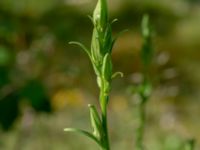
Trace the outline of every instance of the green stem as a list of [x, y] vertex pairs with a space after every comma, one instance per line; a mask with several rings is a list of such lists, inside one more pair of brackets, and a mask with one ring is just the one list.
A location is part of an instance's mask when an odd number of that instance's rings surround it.
[[109, 139], [108, 135], [107, 120], [107, 112], [106, 109], [104, 113], [102, 113], [102, 126], [104, 131], [103, 140], [102, 150], [110, 150]]
[[104, 82], [102, 82], [102, 85], [100, 89], [100, 100], [102, 115], [102, 123], [103, 133], [101, 141], [102, 139], [102, 150], [110, 150], [109, 137], [108, 133], [107, 120], [107, 106], [109, 98], [108, 93], [105, 92], [104, 87], [105, 89], [104, 84]]
[[144, 134], [145, 124], [146, 121], [145, 120], [146, 116], [145, 111], [145, 102], [141, 101], [139, 104], [138, 109], [138, 120], [139, 118], [138, 123], [138, 127], [136, 131], [136, 150], [144, 150], [143, 142], [144, 138]]

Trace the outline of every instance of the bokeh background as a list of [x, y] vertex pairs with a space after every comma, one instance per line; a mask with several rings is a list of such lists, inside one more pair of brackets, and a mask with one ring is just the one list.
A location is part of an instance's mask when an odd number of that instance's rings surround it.
[[[97, 1], [90, 0], [0, 0], [0, 7], [0, 150], [77, 150], [84, 149], [91, 150], [98, 149], [97, 145], [91, 141], [79, 135], [63, 132], [64, 127], [77, 127], [91, 131], [87, 103], [98, 104], [98, 90], [95, 77], [90, 62], [82, 50], [75, 46], [68, 45], [69, 41], [80, 41], [89, 47], [93, 25], [86, 15], [91, 15]], [[149, 13], [153, 32], [153, 40], [155, 53], [152, 67], [151, 78], [154, 85], [154, 90], [151, 98], [147, 105], [147, 120], [145, 138], [146, 150], [182, 150], [184, 142], [192, 138], [196, 138], [196, 149], [200, 149], [199, 145], [200, 137], [200, 54], [200, 0], [109, 0], [110, 20], [118, 18], [118, 22], [113, 25], [113, 35], [124, 29], [130, 29], [120, 37], [114, 47], [112, 56], [115, 70], [124, 72], [124, 78], [118, 78], [113, 81], [113, 86], [109, 108], [109, 124], [111, 143], [113, 150], [125, 150], [134, 149], [134, 143], [135, 129], [137, 125], [137, 95], [130, 92], [130, 87], [141, 81], [141, 65], [140, 58], [141, 38], [140, 25], [143, 14]]]

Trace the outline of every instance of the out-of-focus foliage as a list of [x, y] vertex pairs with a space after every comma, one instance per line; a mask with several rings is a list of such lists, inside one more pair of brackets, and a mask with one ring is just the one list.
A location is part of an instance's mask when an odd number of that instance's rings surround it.
[[19, 114], [18, 97], [16, 94], [17, 93], [12, 93], [3, 98], [0, 102], [0, 121], [3, 129], [9, 129], [10, 127], [18, 116]]
[[51, 107], [48, 96], [46, 94], [45, 88], [43, 84], [40, 81], [34, 80], [30, 81], [28, 81], [26, 85], [22, 88], [20, 92], [21, 92], [20, 95], [24, 98], [28, 100], [30, 104], [35, 110], [40, 111], [44, 111], [49, 112], [51, 111]]
[[[72, 125], [71, 122], [78, 122], [77, 126], [84, 126], [88, 120], [85, 120], [87, 113], [85, 105], [98, 93], [93, 86], [95, 81], [94, 76], [91, 76], [92, 67], [82, 51], [75, 47], [72, 47], [67, 44], [70, 40], [80, 41], [89, 45], [91, 35], [92, 25], [87, 15], [91, 13], [96, 2], [91, 0], [44, 0], [40, 1], [32, 0], [0, 0], [0, 122], [2, 129], [10, 129], [11, 125], [15, 125], [15, 129], [9, 133], [0, 135], [0, 149], [11, 150], [16, 149], [23, 150], [29, 150], [36, 149], [40, 150], [49, 149], [78, 149], [82, 148], [94, 150], [96, 147], [79, 137], [74, 143], [70, 135], [63, 134], [62, 129], [67, 125]], [[183, 142], [188, 138], [197, 138], [197, 147], [200, 139], [199, 131], [200, 97], [199, 91], [200, 89], [200, 57], [199, 53], [200, 45], [199, 43], [200, 33], [199, 27], [200, 23], [200, 5], [199, 0], [110, 0], [109, 3], [111, 18], [117, 18], [121, 20], [113, 25], [114, 34], [124, 28], [128, 28], [130, 32], [125, 33], [118, 41], [114, 47], [112, 58], [114, 63], [114, 71], [122, 71], [125, 75], [123, 79], [117, 79], [113, 84], [113, 93], [111, 97], [112, 101], [110, 108], [111, 127], [111, 136], [113, 149], [130, 149], [133, 145], [133, 139], [134, 110], [130, 110], [135, 104], [135, 99], [129, 101], [125, 90], [131, 82], [138, 83], [141, 79], [141, 66], [139, 58], [139, 51], [141, 43], [140, 26], [141, 19], [144, 13], [149, 13], [153, 25], [154, 37], [154, 44], [157, 54], [152, 66], [151, 74], [155, 79], [154, 83], [156, 88], [148, 106], [148, 118], [147, 133], [145, 137], [145, 141], [150, 149], [158, 150], [162, 149], [171, 150], [182, 148]], [[50, 111], [51, 105], [56, 110], [61, 110], [50, 116], [46, 116], [45, 114], [35, 115], [35, 111]], [[86, 110], [77, 113], [81, 108]], [[68, 146], [66, 140], [71, 142]]]

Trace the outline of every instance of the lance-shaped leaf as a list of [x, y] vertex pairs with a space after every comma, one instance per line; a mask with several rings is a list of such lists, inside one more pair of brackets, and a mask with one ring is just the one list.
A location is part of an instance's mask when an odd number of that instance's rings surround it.
[[122, 77], [121, 78], [125, 75], [121, 72], [116, 72], [112, 75], [112, 79], [117, 77], [118, 76]]
[[80, 47], [86, 52], [90, 59], [91, 59], [91, 55], [90, 50], [86, 48], [86, 46], [79, 42], [73, 41], [69, 42], [69, 44], [79, 45], [78, 46]]
[[82, 129], [70, 128], [65, 128], [64, 131], [69, 132], [76, 132], [85, 136], [93, 140], [98, 144], [101, 146], [101, 144], [99, 140], [92, 134], [87, 131], [81, 130]]
[[99, 77], [101, 73], [99, 72], [101, 71], [99, 66], [94, 63], [92, 63], [94, 71], [97, 77]]
[[103, 28], [104, 30], [106, 25], [107, 25], [108, 19], [107, 4], [106, 0], [98, 0], [98, 2], [95, 9], [93, 13], [93, 20], [95, 21], [93, 21], [98, 29], [99, 31], [103, 32]]
[[101, 51], [100, 39], [99, 41], [100, 38], [98, 32], [96, 28], [94, 28], [92, 37], [91, 48], [91, 55], [92, 59], [96, 66], [99, 66], [101, 64], [103, 57], [101, 54], [100, 50]]
[[103, 61], [102, 72], [103, 77], [106, 81], [110, 82], [112, 77], [112, 62], [111, 57], [109, 53], [107, 53], [104, 57]]
[[113, 39], [112, 38], [112, 32], [110, 24], [108, 24], [105, 31], [103, 38], [103, 45], [102, 52], [104, 56], [106, 53], [111, 53], [113, 44], [112, 43]]
[[115, 43], [120, 36], [124, 33], [128, 31], [128, 29], [125, 29], [123, 30], [116, 35], [112, 40], [111, 45], [110, 54], [112, 51], [112, 49]]
[[98, 139], [102, 138], [101, 137], [102, 131], [101, 121], [98, 113], [94, 105], [89, 104], [88, 106], [90, 111], [90, 115], [91, 123], [93, 130], [93, 135]]
[[118, 20], [116, 17], [115, 20], [114, 18], [111, 22], [111, 25], [119, 21]]

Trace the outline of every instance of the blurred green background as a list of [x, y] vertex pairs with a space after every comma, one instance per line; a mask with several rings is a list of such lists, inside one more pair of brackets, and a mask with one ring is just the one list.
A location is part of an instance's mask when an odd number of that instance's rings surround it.
[[[96, 4], [94, 0], [11, 0], [0, 0], [0, 7], [0, 150], [78, 150], [83, 149], [92, 150], [97, 149], [97, 145], [91, 141], [81, 136], [62, 132], [65, 127], [76, 127], [90, 130], [87, 103], [98, 104], [98, 90], [92, 68], [88, 59], [84, 52], [77, 47], [67, 45], [69, 41], [80, 41], [89, 46], [92, 32], [92, 24], [87, 15], [91, 14]], [[141, 81], [141, 64], [139, 56], [141, 45], [140, 24], [143, 14], [149, 13], [154, 35], [154, 42], [155, 56], [151, 72], [154, 89], [152, 97], [147, 106], [147, 119], [145, 141], [147, 150], [182, 150], [184, 142], [192, 138], [196, 138], [196, 149], [200, 149], [199, 143], [200, 139], [200, 68], [200, 0], [109, 0], [110, 20], [118, 18], [118, 22], [113, 25], [113, 35], [124, 29], [130, 29], [120, 37], [114, 47], [113, 56], [114, 70], [123, 72], [125, 77], [114, 80], [109, 109], [109, 124], [111, 143], [113, 150], [128, 150], [134, 147], [134, 131], [137, 124], [136, 108], [137, 96], [129, 92], [129, 87]]]

